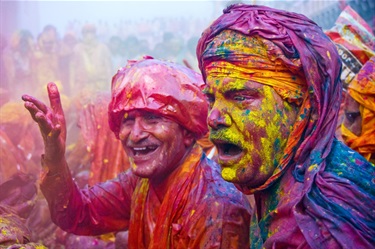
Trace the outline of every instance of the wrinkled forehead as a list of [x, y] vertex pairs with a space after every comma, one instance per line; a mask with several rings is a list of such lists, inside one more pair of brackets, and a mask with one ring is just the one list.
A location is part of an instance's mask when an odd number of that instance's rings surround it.
[[211, 94], [220, 93], [224, 94], [227, 92], [239, 91], [244, 90], [250, 90], [259, 91], [259, 90], [264, 88], [265, 85], [259, 82], [254, 81], [250, 79], [246, 79], [234, 77], [230, 75], [221, 77], [216, 76], [212, 75], [209, 74], [206, 79], [206, 83], [205, 87], [202, 91], [206, 94], [210, 93]]

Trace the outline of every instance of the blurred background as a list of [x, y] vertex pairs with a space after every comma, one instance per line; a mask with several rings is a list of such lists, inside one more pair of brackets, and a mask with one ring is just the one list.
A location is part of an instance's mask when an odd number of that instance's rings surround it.
[[[21, 95], [26, 93], [34, 96], [48, 103], [46, 88], [47, 83], [52, 81], [58, 85], [66, 117], [68, 134], [66, 156], [72, 175], [80, 188], [110, 179], [129, 167], [129, 163], [119, 141], [115, 139], [108, 126], [107, 109], [112, 76], [129, 60], [138, 59], [145, 55], [150, 55], [156, 58], [175, 61], [198, 71], [195, 51], [198, 39], [205, 28], [220, 15], [226, 6], [241, 1], [207, 1], [203, 0], [179, 1], [144, 1], [140, 0], [128, 1], [8, 1], [0, 0], [0, 190], [0, 227], [2, 217], [7, 217], [6, 211], [12, 210], [24, 219], [25, 225], [30, 228], [30, 233], [21, 235], [31, 241], [38, 242], [52, 249], [101, 248], [114, 249], [117, 242], [122, 240], [113, 234], [101, 236], [77, 236], [64, 232], [53, 224], [49, 216], [48, 205], [38, 189], [37, 180], [41, 170], [40, 159], [44, 146], [37, 126], [23, 106]], [[348, 5], [364, 19], [370, 29], [374, 30], [375, 0], [340, 0], [256, 1], [244, 1], [243, 3], [265, 5], [304, 14], [313, 20], [325, 30], [331, 30], [341, 12]], [[363, 43], [372, 42], [362, 37]], [[0, 234], [0, 245], [5, 237]], [[7, 209], [1, 209], [2, 205], [6, 205]], [[123, 244], [120, 248], [126, 248]]]
[[[208, 1], [202, 0], [180, 1], [42, 1], [1, 1], [0, 15], [1, 55], [1, 88], [8, 91], [12, 88], [11, 95], [18, 96], [25, 92], [40, 94], [48, 80], [57, 82], [65, 94], [74, 94], [78, 84], [80, 89], [88, 84], [103, 90], [109, 90], [109, 82], [113, 74], [130, 59], [136, 59], [145, 54], [182, 63], [198, 71], [195, 55], [195, 46], [200, 35], [210, 22], [220, 15], [226, 6], [240, 1]], [[324, 29], [330, 29], [344, 7], [349, 4], [374, 30], [375, 1], [370, 0], [338, 0], [260, 1], [241, 1], [250, 4], [260, 4], [301, 13], [314, 20]]]

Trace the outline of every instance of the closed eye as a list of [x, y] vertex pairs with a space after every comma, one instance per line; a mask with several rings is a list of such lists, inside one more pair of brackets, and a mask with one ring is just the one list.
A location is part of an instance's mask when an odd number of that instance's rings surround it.
[[147, 120], [155, 120], [163, 118], [159, 115], [151, 113], [146, 114], [148, 115], [144, 115], [144, 118]]
[[134, 124], [135, 119], [131, 117], [127, 117], [129, 118], [123, 118], [122, 123], [122, 125], [129, 126]]

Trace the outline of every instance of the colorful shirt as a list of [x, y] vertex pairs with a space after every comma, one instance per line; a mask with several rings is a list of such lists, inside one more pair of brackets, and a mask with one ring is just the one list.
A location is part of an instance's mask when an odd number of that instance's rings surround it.
[[[302, 72], [305, 84], [301, 96], [302, 102], [295, 102], [299, 107], [299, 112], [290, 135], [282, 158], [269, 179], [263, 184], [255, 189], [244, 185], [236, 185], [243, 193], [254, 194], [258, 205], [268, 201], [270, 209], [266, 215], [261, 216], [256, 212], [252, 219], [251, 232], [251, 248], [372, 248], [375, 244], [375, 217], [374, 213], [375, 197], [375, 168], [363, 157], [334, 138], [341, 98], [342, 87], [340, 79], [341, 61], [335, 46], [316, 23], [302, 15], [261, 6], [237, 4], [228, 7], [224, 12], [202, 35], [197, 47], [197, 53], [199, 64], [203, 77], [207, 77], [208, 68], [214, 63], [221, 62], [236, 64], [246, 73], [253, 74], [249, 65], [259, 70], [261, 67], [249, 61], [249, 57], [259, 57], [264, 48], [249, 50], [246, 43], [246, 39], [230, 47], [231, 40], [227, 38], [215, 43], [215, 39], [226, 32], [236, 32], [246, 36], [250, 39], [260, 37], [266, 46], [269, 59], [289, 68], [291, 72], [297, 75]], [[289, 93], [285, 94], [282, 89], [289, 90], [285, 80], [274, 82], [264, 77], [260, 83], [274, 87], [276, 92], [285, 100], [293, 103]], [[277, 72], [279, 67], [267, 67]], [[260, 203], [257, 197], [264, 197]]]
[[80, 190], [76, 186], [72, 180], [67, 166], [59, 175], [46, 176], [42, 180], [41, 189], [49, 203], [51, 214], [53, 221], [66, 231], [82, 235], [95, 235], [129, 229], [129, 248], [247, 248], [249, 241], [250, 206], [245, 196], [235, 189], [233, 184], [225, 182], [221, 177], [218, 165], [206, 158], [199, 146], [195, 146], [182, 165], [174, 172], [166, 194], [161, 202], [157, 198], [147, 179], [143, 179], [134, 175], [129, 171], [119, 174], [117, 178]]

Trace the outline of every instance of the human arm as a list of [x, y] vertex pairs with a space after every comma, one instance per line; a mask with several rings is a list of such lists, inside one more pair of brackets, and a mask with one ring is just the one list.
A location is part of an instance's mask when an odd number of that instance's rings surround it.
[[25, 101], [25, 105], [34, 120], [38, 123], [45, 147], [45, 153], [42, 157], [42, 162], [43, 172], [41, 180], [41, 190], [48, 202], [52, 220], [63, 229], [72, 233], [90, 235], [99, 234], [112, 231], [116, 229], [127, 227], [127, 215], [130, 211], [131, 194], [135, 180], [133, 176], [127, 174], [122, 180], [113, 181], [94, 186], [80, 191], [73, 180], [65, 158], [66, 129], [64, 113], [61, 104], [59, 92], [55, 84], [49, 83], [47, 87], [50, 104], [49, 108], [41, 101], [29, 95], [23, 95], [22, 99]]
[[129, 225], [131, 206], [131, 198], [138, 178], [129, 171], [120, 174], [117, 178], [79, 190], [76, 184], [68, 188], [64, 184], [66, 175], [62, 175], [48, 176], [42, 179], [41, 189], [48, 202], [52, 220], [61, 228], [66, 231], [79, 235], [98, 235], [118, 231], [127, 230]]
[[53, 83], [49, 83], [47, 87], [48, 95], [50, 102], [50, 108], [41, 101], [29, 95], [23, 95], [22, 98], [25, 102], [25, 107], [29, 112], [34, 121], [38, 124], [43, 139], [45, 152], [42, 156], [42, 165], [45, 172], [51, 175], [58, 173], [64, 170], [68, 170], [65, 158], [66, 134], [66, 124], [63, 109], [61, 104], [60, 95], [57, 86]]

